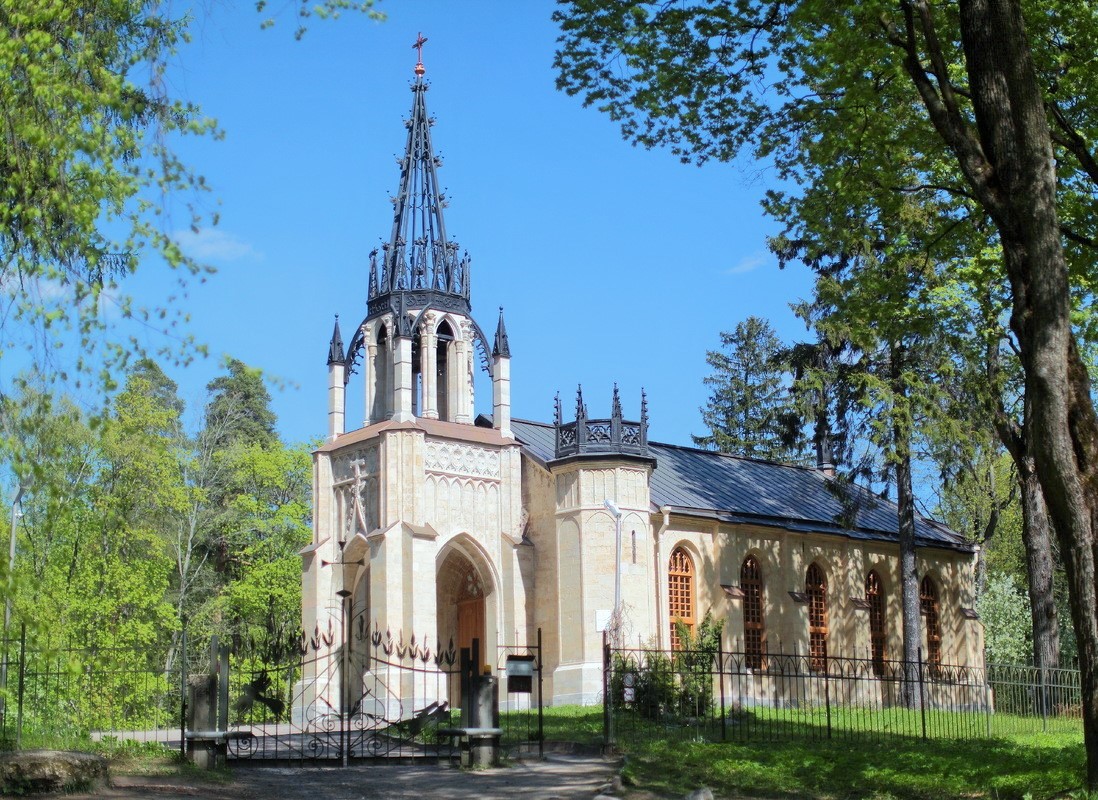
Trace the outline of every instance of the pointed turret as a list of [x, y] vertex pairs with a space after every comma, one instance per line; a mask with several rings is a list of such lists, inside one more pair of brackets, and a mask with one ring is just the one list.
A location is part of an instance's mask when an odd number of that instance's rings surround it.
[[504, 307], [500, 306], [499, 313], [499, 318], [495, 335], [493, 350], [493, 357], [511, 358], [506, 330], [504, 321], [503, 308]]
[[339, 318], [336, 314], [333, 332], [329, 347], [329, 353], [327, 362], [329, 375], [328, 398], [328, 415], [329, 419], [328, 436], [329, 441], [333, 441], [345, 432], [345, 392], [347, 359], [342, 340], [339, 324]]
[[334, 329], [330, 345], [329, 354], [327, 364], [330, 366], [334, 364], [345, 364], [345, 353], [339, 325], [338, 313], [335, 317]]

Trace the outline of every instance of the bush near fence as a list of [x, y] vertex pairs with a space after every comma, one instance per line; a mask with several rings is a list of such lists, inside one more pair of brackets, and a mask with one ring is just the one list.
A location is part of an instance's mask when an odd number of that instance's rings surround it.
[[[638, 738], [667, 737], [694, 740], [777, 740], [898, 735], [928, 739], [970, 739], [1017, 733], [1080, 733], [1081, 694], [1078, 669], [1037, 670], [1031, 667], [991, 665], [986, 668], [892, 660], [828, 657], [823, 668], [807, 655], [765, 654], [761, 668], [750, 668], [747, 654], [608, 649], [607, 739], [613, 744]], [[702, 684], [712, 691], [698, 691]]]

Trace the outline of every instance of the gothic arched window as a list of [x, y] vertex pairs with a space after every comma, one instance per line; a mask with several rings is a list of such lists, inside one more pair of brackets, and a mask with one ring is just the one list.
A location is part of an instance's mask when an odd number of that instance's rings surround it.
[[436, 404], [439, 420], [451, 421], [451, 411], [450, 400], [452, 391], [449, 355], [454, 339], [454, 333], [448, 322], [444, 320], [438, 326], [436, 332], [436, 376], [435, 380]]
[[927, 649], [926, 662], [930, 670], [930, 674], [935, 676], [940, 673], [942, 660], [942, 641], [940, 621], [940, 610], [938, 589], [933, 579], [928, 575], [922, 579], [920, 586], [920, 604], [921, 612], [926, 620], [926, 629]]
[[694, 600], [694, 565], [690, 556], [684, 548], [678, 547], [671, 554], [669, 565], [668, 594], [671, 643], [672, 649], [680, 649], [682, 645], [676, 627], [676, 623], [683, 623], [692, 633], [695, 625]]
[[761, 669], [763, 665], [764, 635], [763, 588], [760, 566], [756, 556], [747, 556], [741, 567], [740, 587], [744, 595], [742, 601], [744, 633], [745, 666], [752, 669]]
[[880, 575], [875, 571], [870, 571], [866, 578], [865, 591], [869, 614], [870, 640], [870, 648], [873, 673], [879, 677], [885, 673], [886, 643], [885, 618], [885, 604]]
[[823, 570], [814, 562], [807, 570], [805, 588], [808, 601], [810, 669], [822, 671], [826, 669], [828, 629], [827, 584]]

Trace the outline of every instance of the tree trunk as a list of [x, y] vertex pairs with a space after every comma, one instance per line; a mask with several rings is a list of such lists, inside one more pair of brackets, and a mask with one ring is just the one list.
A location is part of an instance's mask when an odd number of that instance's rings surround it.
[[1023, 543], [1025, 548], [1032, 627], [1033, 661], [1035, 667], [1044, 670], [1059, 667], [1060, 636], [1058, 616], [1053, 592], [1054, 562], [1048, 514], [1041, 488], [1031, 459], [1026, 459], [1027, 469], [1019, 472], [1023, 517]]
[[890, 349], [890, 378], [892, 392], [896, 398], [892, 428], [893, 448], [896, 458], [897, 497], [902, 614], [902, 631], [904, 670], [903, 700], [906, 707], [913, 708], [918, 705], [918, 663], [920, 659], [921, 638], [919, 584], [916, 563], [915, 530], [915, 511], [910, 450], [910, 432], [908, 426], [902, 424], [900, 418], [907, 410], [906, 388], [903, 384], [904, 355], [902, 347], [893, 344]]
[[1098, 664], [1098, 605], [1095, 582], [1095, 517], [1098, 482], [1098, 424], [1090, 397], [1089, 378], [1075, 344], [1070, 317], [1071, 299], [1057, 213], [1055, 162], [1042, 94], [1038, 83], [1018, 0], [959, 0], [962, 41], [985, 170], [970, 169], [967, 176], [998, 229], [1013, 300], [1011, 326], [1017, 338], [1026, 379], [1026, 397], [1032, 404], [1032, 453], [1052, 524], [1061, 541], [1080, 656], [1088, 789], [1098, 791], [1098, 688], [1095, 669]]

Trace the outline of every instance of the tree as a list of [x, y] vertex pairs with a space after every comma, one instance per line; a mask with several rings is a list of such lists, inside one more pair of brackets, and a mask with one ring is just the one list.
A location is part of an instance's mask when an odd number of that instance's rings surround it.
[[795, 461], [802, 453], [799, 419], [791, 406], [787, 384], [788, 369], [780, 362], [784, 349], [768, 320], [752, 316], [737, 325], [733, 333], [721, 332], [721, 350], [707, 352], [706, 360], [713, 372], [703, 382], [712, 390], [707, 405], [701, 410], [703, 421], [709, 429], [709, 435], [691, 437], [696, 445], [726, 453], [776, 461]]
[[935, 249], [965, 247], [978, 232], [1001, 248], [1000, 273], [1010, 286], [1011, 328], [1018, 345], [1032, 417], [1033, 462], [1065, 562], [1082, 673], [1088, 788], [1098, 791], [1098, 595], [1094, 552], [1098, 502], [1098, 421], [1091, 401], [1089, 376], [1073, 331], [1069, 268], [1083, 281], [1095, 246], [1093, 200], [1098, 171], [1090, 143], [1098, 141], [1093, 96], [1097, 66], [1088, 57], [1098, 36], [1098, 10], [1080, 3], [1025, 8], [1020, 0], [965, 0], [935, 7], [922, 0], [881, 0], [851, 5], [805, 0], [774, 3], [712, 0], [688, 5], [578, 0], [554, 15], [563, 31], [558, 59], [561, 87], [599, 105], [622, 123], [626, 137], [646, 145], [667, 144], [685, 158], [732, 158], [744, 148], [774, 161], [780, 175], [800, 185], [796, 194], [772, 193], [766, 206], [798, 237], [814, 241], [834, 235], [860, 235], [862, 219], [893, 214], [899, 196], [914, 197], [937, 214], [939, 235], [929, 239]]
[[277, 441], [275, 430], [275, 415], [270, 406], [271, 398], [259, 370], [249, 367], [237, 359], [229, 359], [226, 363], [226, 374], [214, 378], [206, 387], [211, 396], [206, 407], [205, 418], [205, 428], [213, 438], [213, 445], [220, 450], [237, 443], [256, 444], [262, 446], [271, 445]]

